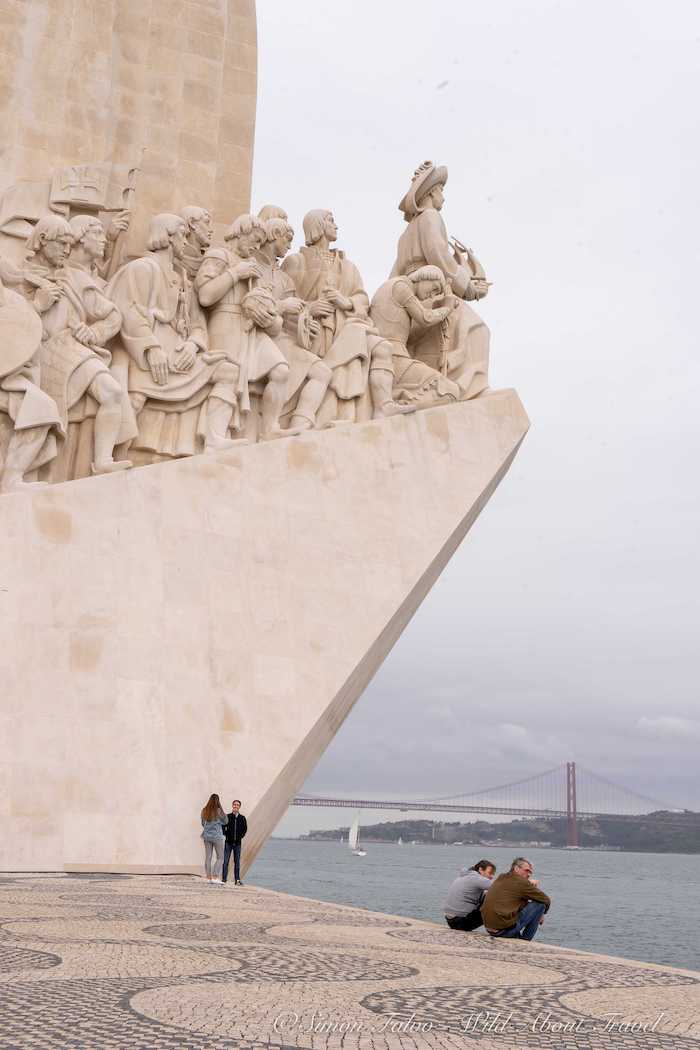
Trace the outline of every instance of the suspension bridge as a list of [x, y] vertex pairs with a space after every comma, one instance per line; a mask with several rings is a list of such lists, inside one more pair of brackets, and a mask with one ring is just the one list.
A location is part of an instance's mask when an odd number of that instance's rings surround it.
[[[567, 844], [573, 848], [579, 845], [578, 827], [581, 820], [607, 817], [629, 821], [644, 816], [647, 821], [662, 821], [666, 826], [683, 823], [686, 827], [690, 811], [632, 791], [572, 762], [567, 763], [517, 781], [475, 791], [428, 799], [387, 799], [343, 798], [302, 794], [293, 799], [291, 805], [305, 807], [333, 807], [366, 810], [397, 810], [402, 812], [468, 813], [540, 818], [567, 818]], [[700, 814], [691, 814], [699, 819]]]

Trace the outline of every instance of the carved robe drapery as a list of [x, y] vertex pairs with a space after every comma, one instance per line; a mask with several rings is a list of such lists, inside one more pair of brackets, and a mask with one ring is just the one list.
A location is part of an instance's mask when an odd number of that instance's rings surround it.
[[[317, 354], [300, 345], [298, 334], [299, 315], [291, 313], [283, 314], [284, 319], [282, 330], [274, 339], [290, 367], [285, 396], [285, 407], [282, 414], [289, 412], [293, 406], [292, 402], [307, 379], [311, 370], [319, 359]], [[264, 268], [264, 275], [260, 283], [269, 286], [276, 301], [280, 304], [286, 299], [298, 297], [292, 278], [277, 265], [264, 262], [258, 259], [258, 263]]]
[[[73, 412], [95, 378], [103, 372], [109, 372], [112, 356], [106, 345], [119, 330], [121, 323], [121, 313], [104, 293], [104, 282], [98, 277], [78, 268], [67, 266], [60, 271], [66, 293], [41, 315], [44, 333], [41, 357], [42, 388], [55, 400], [64, 421], [80, 421], [87, 416], [96, 414], [96, 403], [82, 405]], [[122, 408], [122, 426], [118, 440], [120, 444], [135, 435], [135, 423], [125, 390]], [[71, 330], [78, 324], [88, 324], [96, 335], [95, 346], [87, 346], [75, 339]], [[53, 279], [55, 272], [36, 266], [29, 266], [27, 274], [35, 278]]]
[[[40, 353], [42, 389], [55, 401], [68, 439], [50, 468], [49, 480], [58, 481], [89, 475], [93, 456], [94, 418], [98, 408], [97, 402], [88, 392], [89, 385], [102, 373], [110, 373], [112, 369], [112, 354], [106, 345], [121, 326], [121, 314], [105, 292], [105, 284], [100, 277], [75, 267], [66, 266], [56, 271], [31, 262], [26, 268], [25, 295], [32, 300], [38, 284], [46, 280], [52, 282], [59, 273], [65, 290], [60, 299], [41, 315], [44, 334]], [[122, 382], [122, 418], [117, 443], [124, 446], [137, 434], [136, 422], [125, 386]], [[72, 330], [77, 324], [85, 324], [91, 327], [97, 338], [97, 345], [86, 346], [74, 337]]]
[[[242, 413], [250, 412], [250, 386], [267, 376], [276, 365], [285, 361], [282, 353], [266, 332], [246, 324], [242, 312], [242, 302], [254, 283], [247, 279], [234, 281], [230, 289], [209, 308], [207, 316], [210, 345], [212, 351], [223, 354], [238, 367], [239, 372], [237, 386], [238, 406]], [[206, 251], [194, 285], [198, 290], [209, 281], [219, 276], [227, 269], [231, 270], [244, 261], [236, 254], [224, 247], [217, 247]]]
[[370, 306], [370, 317], [380, 335], [391, 345], [394, 374], [393, 396], [395, 400], [415, 403], [420, 407], [441, 401], [460, 400], [461, 393], [457, 384], [421, 360], [413, 358], [406, 347], [411, 331], [411, 317], [407, 309], [412, 303], [420, 310], [421, 305], [415, 294], [414, 284], [406, 277], [395, 277], [385, 282], [376, 292]]
[[[217, 382], [215, 372], [224, 355], [209, 354], [206, 323], [191, 282], [182, 270], [168, 270], [154, 254], [148, 254], [125, 265], [111, 280], [107, 290], [121, 311], [123, 320], [118, 342], [128, 356], [126, 368], [129, 393], [147, 399], [138, 416], [138, 436], [133, 444], [134, 448], [164, 456], [192, 455], [201, 451], [207, 434], [207, 399], [212, 392], [223, 401], [234, 404], [235, 398], [228, 384]], [[147, 350], [158, 345], [168, 356], [169, 373], [166, 386], [157, 384], [153, 378], [147, 359]], [[196, 344], [198, 351], [193, 366], [187, 371], [177, 371], [176, 356], [188, 339]]]
[[57, 437], [66, 436], [56, 404], [40, 387], [40, 348], [42, 333], [42, 325], [36, 313], [23, 297], [0, 283], [0, 330], [3, 340], [16, 341], [19, 337], [27, 346], [27, 359], [18, 365], [15, 356], [8, 362], [8, 354], [16, 350], [16, 345], [8, 346], [4, 341], [0, 346], [0, 476], [7, 447], [14, 434], [19, 435], [45, 427], [44, 439], [35, 456], [30, 470], [36, 470], [52, 461], [57, 453]]
[[413, 217], [398, 242], [397, 257], [390, 277], [410, 274], [424, 265], [436, 265], [451, 282], [454, 294], [462, 300], [449, 317], [445, 332], [441, 333], [439, 328], [421, 329], [415, 328], [409, 340], [409, 349], [416, 358], [439, 370], [446, 361], [448, 376], [459, 385], [464, 399], [476, 396], [488, 387], [489, 330], [483, 321], [465, 301], [476, 297], [470, 286], [472, 275], [468, 268], [458, 263], [450, 249], [446, 226], [439, 212], [433, 208], [426, 208]]
[[287, 257], [281, 267], [292, 280], [298, 297], [308, 302], [323, 298], [323, 290], [331, 286], [352, 301], [353, 309], [349, 314], [337, 308], [329, 318], [320, 318], [321, 332], [311, 345], [333, 373], [330, 389], [342, 401], [360, 398], [367, 394], [367, 387], [372, 341], [378, 338], [372, 334], [368, 316], [369, 300], [357, 267], [338, 250], [320, 251], [313, 247], [302, 247], [299, 252]]

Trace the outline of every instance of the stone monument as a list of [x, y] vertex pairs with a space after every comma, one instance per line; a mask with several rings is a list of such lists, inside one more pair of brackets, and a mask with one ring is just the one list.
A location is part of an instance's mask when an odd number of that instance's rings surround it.
[[[248, 866], [506, 471], [528, 428], [527, 418], [515, 392], [488, 388], [488, 329], [469, 304], [486, 296], [490, 283], [473, 253], [449, 235], [441, 215], [448, 169], [424, 162], [399, 205], [407, 223], [390, 277], [371, 297], [356, 266], [334, 247], [337, 229], [331, 210], [313, 208], [303, 219], [305, 247], [288, 255], [294, 232], [285, 209], [271, 205], [250, 214], [249, 187], [255, 100], [255, 10], [248, 0], [106, 0], [82, 20], [64, 0], [29, 0], [3, 10], [12, 44], [0, 192], [0, 750], [0, 870], [197, 871], [200, 867], [199, 810], [211, 792], [243, 799], [250, 825], [243, 865]], [[177, 15], [182, 34], [166, 33], [165, 20]]]

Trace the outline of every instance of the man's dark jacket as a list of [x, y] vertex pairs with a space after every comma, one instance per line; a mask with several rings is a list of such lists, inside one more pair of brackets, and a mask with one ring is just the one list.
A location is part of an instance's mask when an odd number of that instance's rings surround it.
[[241, 813], [235, 814], [232, 812], [227, 815], [228, 822], [225, 831], [226, 841], [230, 846], [241, 842], [247, 831], [247, 820]]

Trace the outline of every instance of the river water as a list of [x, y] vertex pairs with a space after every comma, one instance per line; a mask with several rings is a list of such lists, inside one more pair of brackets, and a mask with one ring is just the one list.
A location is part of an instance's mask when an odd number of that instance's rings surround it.
[[[529, 848], [522, 850], [533, 863], [542, 888], [554, 901], [537, 939], [548, 943], [628, 958], [700, 970], [700, 857], [691, 855], [574, 851]], [[518, 851], [512, 848], [368, 844], [366, 857], [354, 857], [342, 843], [270, 839], [246, 877], [250, 884], [312, 898], [443, 923], [442, 905], [447, 888], [461, 866], [468, 866], [485, 856], [496, 863], [499, 872], [507, 870]]]

